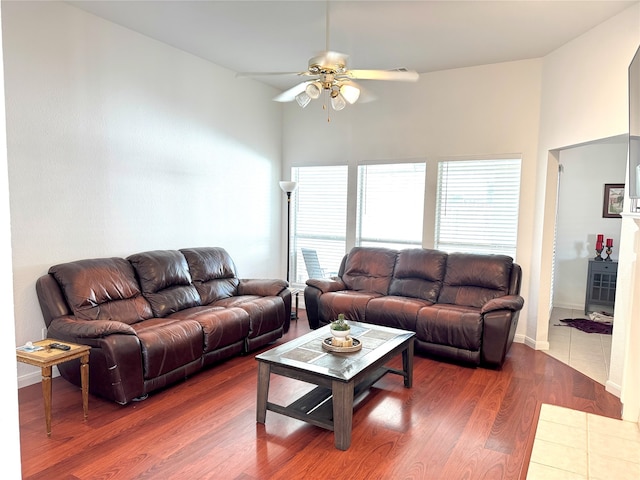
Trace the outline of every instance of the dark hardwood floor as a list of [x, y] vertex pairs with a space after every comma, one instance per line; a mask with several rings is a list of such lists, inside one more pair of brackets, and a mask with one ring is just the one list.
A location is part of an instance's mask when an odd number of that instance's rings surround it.
[[[404, 389], [401, 377], [387, 374], [355, 407], [351, 448], [343, 452], [334, 448], [333, 433], [268, 411], [265, 425], [255, 423], [257, 364], [253, 354], [221, 363], [140, 402], [122, 406], [91, 396], [88, 421], [83, 421], [80, 390], [59, 377], [53, 379], [52, 436], [46, 437], [41, 388], [39, 383], [19, 390], [22, 467], [24, 479], [298, 479], [517, 479], [525, 471], [540, 403], [548, 403], [620, 419], [621, 403], [599, 384], [549, 356], [518, 343], [513, 345], [502, 371], [467, 368], [416, 356], [413, 389]], [[272, 375], [269, 400], [284, 403], [311, 388], [307, 384]], [[309, 331], [303, 315], [279, 344]]]

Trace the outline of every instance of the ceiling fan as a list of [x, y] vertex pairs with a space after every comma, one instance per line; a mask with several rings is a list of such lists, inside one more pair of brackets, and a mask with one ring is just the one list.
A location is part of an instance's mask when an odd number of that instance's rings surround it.
[[362, 88], [353, 80], [409, 81], [414, 82], [418, 80], [419, 76], [417, 72], [403, 68], [388, 70], [352, 70], [347, 67], [348, 55], [329, 50], [329, 3], [327, 0], [326, 17], [326, 50], [308, 61], [308, 70], [297, 72], [269, 72], [241, 73], [237, 76], [293, 75], [308, 78], [300, 83], [276, 96], [273, 100], [280, 102], [290, 102], [294, 100], [304, 109], [312, 100], [319, 98], [323, 92], [327, 94], [333, 110], [343, 110], [347, 103], [354, 104], [361, 96]]

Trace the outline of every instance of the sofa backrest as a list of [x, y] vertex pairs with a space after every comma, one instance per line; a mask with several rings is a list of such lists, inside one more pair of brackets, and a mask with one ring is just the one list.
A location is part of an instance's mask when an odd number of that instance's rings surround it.
[[505, 255], [486, 255], [462, 253], [452, 253], [448, 255], [445, 277], [443, 286], [438, 299], [438, 303], [452, 304], [464, 306], [481, 307], [491, 299], [510, 294], [512, 283], [511, 275], [513, 266], [513, 259]]
[[239, 282], [237, 277], [235, 264], [225, 249], [218, 247], [203, 247], [201, 248], [192, 248], [180, 250], [186, 259], [192, 277], [192, 281], [200, 296], [203, 304], [208, 304], [220, 299], [230, 297], [236, 295]]
[[399, 251], [388, 294], [423, 299], [433, 303], [437, 301], [443, 284], [447, 262], [447, 254], [441, 251], [421, 248], [413, 248]]
[[73, 314], [78, 318], [88, 320], [104, 320], [117, 319], [125, 323], [132, 324], [153, 316], [151, 307], [142, 294], [133, 269], [130, 263], [121, 258], [104, 258], [100, 259], [86, 259], [52, 266], [49, 270], [49, 274], [53, 276], [60, 287]]
[[179, 250], [157, 250], [130, 255], [127, 259], [135, 270], [141, 287], [142, 293], [151, 306], [154, 316], [163, 317], [184, 309], [200, 305], [200, 297], [195, 287], [191, 282], [191, 277], [186, 259]]
[[354, 247], [349, 253], [344, 265], [344, 270], [342, 276], [342, 280], [348, 289], [356, 291], [364, 291], [378, 293], [386, 296], [388, 292], [396, 261], [398, 251], [392, 249], [369, 247]]

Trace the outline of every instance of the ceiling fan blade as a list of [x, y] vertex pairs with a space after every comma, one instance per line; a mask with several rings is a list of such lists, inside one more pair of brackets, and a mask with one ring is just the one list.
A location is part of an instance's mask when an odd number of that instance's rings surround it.
[[360, 94], [357, 103], [368, 103], [376, 100], [378, 98], [366, 89], [362, 87], [362, 85], [355, 82], [351, 80], [342, 80], [340, 83], [344, 85], [349, 85], [357, 88], [360, 90]]
[[274, 76], [297, 75], [304, 75], [308, 72], [239, 72], [235, 75], [237, 78], [246, 77]]
[[399, 81], [417, 81], [419, 78], [419, 74], [414, 71], [403, 69], [398, 69], [394, 70], [348, 70], [344, 75], [352, 79], [367, 80], [376, 80]]
[[285, 91], [273, 98], [274, 101], [283, 102], [289, 102], [295, 100], [295, 96], [305, 91], [306, 87], [312, 81], [305, 81]]

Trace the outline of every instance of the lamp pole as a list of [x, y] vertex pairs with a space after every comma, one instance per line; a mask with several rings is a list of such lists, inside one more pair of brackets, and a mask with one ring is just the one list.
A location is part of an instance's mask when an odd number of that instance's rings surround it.
[[[281, 189], [286, 193], [287, 197], [287, 256], [286, 279], [288, 284], [291, 288], [290, 279], [290, 260], [291, 256], [290, 243], [290, 215], [291, 205], [291, 193], [297, 188], [297, 183], [292, 181], [280, 181], [279, 184]], [[296, 298], [296, 310], [295, 314], [292, 308], [291, 312], [291, 319], [297, 319], [297, 307], [298, 303], [297, 299], [298, 291], [295, 292]]]
[[287, 257], [286, 278], [288, 283], [290, 283], [290, 260], [291, 256], [290, 251], [290, 226], [291, 192], [286, 192], [287, 198]]
[[291, 193], [295, 190], [297, 186], [297, 182], [287, 181], [282, 181], [279, 183], [281, 189], [286, 193], [287, 197], [287, 257], [286, 278], [288, 283], [290, 283], [290, 260], [291, 256], [290, 245], [290, 225]]

